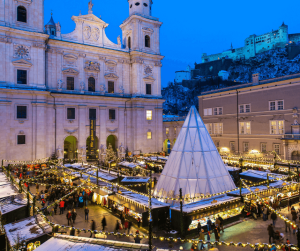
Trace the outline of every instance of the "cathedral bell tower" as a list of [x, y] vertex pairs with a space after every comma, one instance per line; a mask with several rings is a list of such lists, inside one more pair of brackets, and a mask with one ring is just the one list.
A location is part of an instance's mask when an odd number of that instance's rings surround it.
[[128, 0], [129, 4], [129, 14], [130, 16], [134, 14], [140, 14], [148, 16], [151, 16], [151, 12], [152, 4], [153, 4], [152, 0]]

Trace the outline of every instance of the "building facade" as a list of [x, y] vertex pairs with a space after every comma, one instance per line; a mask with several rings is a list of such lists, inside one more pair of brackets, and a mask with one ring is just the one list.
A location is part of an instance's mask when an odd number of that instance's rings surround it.
[[215, 144], [218, 148], [220, 152], [227, 153], [247, 155], [258, 157], [277, 154], [281, 158], [298, 160], [300, 155], [300, 137], [298, 111], [300, 105], [297, 93], [300, 93], [300, 74], [291, 75], [273, 79], [259, 81], [259, 74], [253, 74], [253, 83], [244, 84], [203, 93], [199, 98], [199, 112]]
[[277, 30], [273, 30], [267, 33], [258, 36], [254, 34], [245, 39], [244, 43], [244, 47], [236, 48], [234, 49], [232, 45], [230, 49], [220, 53], [209, 55], [208, 56], [206, 52], [202, 54], [202, 63], [206, 62], [213, 61], [224, 58], [229, 58], [235, 60], [244, 59], [248, 59], [255, 56], [258, 53], [272, 49], [276, 47], [284, 47], [289, 44], [294, 43], [298, 43], [300, 40], [300, 33], [294, 34], [288, 34], [288, 26], [283, 23]]
[[[163, 57], [160, 53], [160, 28], [162, 24], [157, 18], [151, 16], [152, 0], [129, 1], [129, 16], [121, 25], [122, 37], [118, 36], [118, 43], [114, 44], [105, 36], [105, 28], [109, 25], [93, 14], [93, 4], [91, 0], [88, 5], [88, 15], [71, 16], [76, 25], [75, 30], [68, 34], [61, 34], [61, 23], [55, 23], [53, 17], [44, 28], [44, 9], [43, 0], [0, 0], [0, 76], [0, 121], [2, 128], [0, 135], [1, 142], [0, 151], [0, 159], [34, 160], [48, 157], [55, 153], [70, 159], [83, 157], [90, 147], [92, 147], [102, 157], [109, 142], [114, 148], [124, 152], [126, 148], [131, 152], [156, 152], [161, 150], [163, 135], [161, 84], [161, 61]], [[95, 146], [90, 145], [90, 120], [96, 120]]]

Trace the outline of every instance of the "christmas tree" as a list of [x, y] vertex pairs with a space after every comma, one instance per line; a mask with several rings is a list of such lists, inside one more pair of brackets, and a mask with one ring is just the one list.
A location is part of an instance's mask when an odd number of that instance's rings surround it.
[[111, 144], [109, 144], [107, 149], [106, 151], [105, 162], [116, 161], [117, 158], [115, 153], [113, 149]]

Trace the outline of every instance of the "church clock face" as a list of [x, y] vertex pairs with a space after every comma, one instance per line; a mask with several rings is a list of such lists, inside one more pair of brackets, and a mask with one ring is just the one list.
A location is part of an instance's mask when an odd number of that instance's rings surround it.
[[23, 46], [24, 45], [20, 45], [16, 47], [15, 50], [15, 54], [17, 57], [24, 58], [29, 58], [29, 49]]

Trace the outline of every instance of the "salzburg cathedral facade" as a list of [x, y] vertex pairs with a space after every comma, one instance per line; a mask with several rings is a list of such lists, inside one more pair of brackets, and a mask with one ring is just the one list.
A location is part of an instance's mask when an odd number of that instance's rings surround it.
[[134, 153], [157, 152], [162, 150], [163, 133], [161, 85], [161, 61], [163, 57], [160, 53], [160, 28], [162, 24], [157, 18], [151, 16], [152, 0], [129, 0], [129, 16], [120, 26], [123, 35], [117, 38], [117, 44], [110, 41], [104, 32], [108, 24], [93, 14], [93, 4], [91, 0], [87, 7], [88, 11], [87, 15], [71, 16], [77, 27], [69, 34], [61, 34], [61, 24], [52, 19], [44, 26], [44, 0], [0, 0], [0, 126], [0, 159], [34, 160], [49, 157], [54, 154], [69, 159], [79, 159], [92, 153], [91, 158], [101, 157], [109, 144], [123, 153], [126, 151]]

